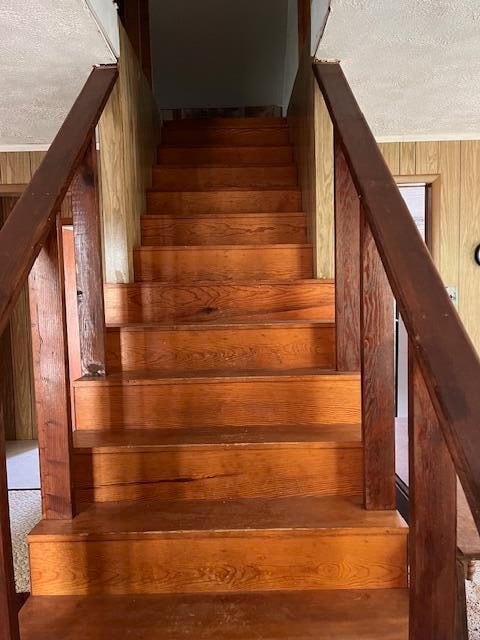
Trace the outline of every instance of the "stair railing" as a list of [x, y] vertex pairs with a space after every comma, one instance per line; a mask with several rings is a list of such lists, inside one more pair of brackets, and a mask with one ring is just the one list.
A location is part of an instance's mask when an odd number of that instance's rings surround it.
[[[68, 190], [71, 194], [72, 202], [82, 374], [105, 375], [105, 364], [103, 291], [95, 129], [118, 76], [116, 64], [94, 68], [39, 167], [0, 231], [0, 335], [6, 327], [17, 299], [28, 278], [29, 285], [35, 389], [41, 474], [43, 518], [70, 519], [75, 513], [71, 477], [71, 423], [63, 260], [61, 234], [60, 206]], [[19, 640], [18, 602], [15, 590], [6, 475], [4, 398], [0, 398], [0, 640]]]
[[409, 336], [409, 390], [410, 526], [409, 551], [410, 577], [410, 640], [450, 640], [455, 637], [456, 568], [456, 473], [464, 488], [476, 525], [480, 529], [480, 360], [451, 302], [438, 272], [338, 63], [314, 63], [314, 72], [334, 126], [335, 166], [335, 197], [338, 365], [339, 370], [362, 370], [362, 424], [365, 452], [365, 505], [367, 509], [395, 509], [393, 338], [393, 292]]

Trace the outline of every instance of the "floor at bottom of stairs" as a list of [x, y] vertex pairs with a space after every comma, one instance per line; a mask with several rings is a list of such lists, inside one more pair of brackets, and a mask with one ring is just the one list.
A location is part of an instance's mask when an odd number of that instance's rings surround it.
[[278, 592], [239, 594], [127, 596], [33, 597], [29, 599], [20, 614], [22, 640], [148, 640], [314, 640], [376, 640], [408, 640], [408, 594], [406, 589], [381, 590]]

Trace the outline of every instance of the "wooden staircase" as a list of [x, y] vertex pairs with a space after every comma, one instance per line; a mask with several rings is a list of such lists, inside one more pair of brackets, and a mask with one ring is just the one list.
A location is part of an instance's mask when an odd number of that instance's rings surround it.
[[335, 368], [334, 282], [313, 280], [313, 258], [285, 119], [254, 118], [167, 122], [142, 223], [142, 244], [134, 253], [136, 283], [106, 286], [107, 377], [77, 379], [74, 386], [76, 429], [74, 434], [73, 477], [78, 514], [73, 520], [43, 520], [29, 536], [33, 596], [21, 611], [22, 640], [186, 639], [343, 640], [406, 640], [408, 634], [407, 527], [396, 511], [365, 511], [359, 372], [339, 373]]

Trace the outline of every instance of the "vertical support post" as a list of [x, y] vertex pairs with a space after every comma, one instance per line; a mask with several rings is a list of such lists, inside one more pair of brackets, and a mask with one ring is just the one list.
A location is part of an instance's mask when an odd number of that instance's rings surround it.
[[364, 211], [361, 210], [360, 243], [361, 347], [362, 399], [362, 423], [364, 446], [365, 488], [365, 508], [373, 510], [387, 510], [396, 508], [395, 477], [395, 435], [394, 412], [394, 329], [393, 296]]
[[81, 375], [96, 376], [105, 376], [105, 327], [101, 238], [101, 225], [99, 208], [97, 162], [94, 135], [72, 183], [72, 201], [78, 307], [81, 363]]
[[409, 435], [410, 529], [409, 546], [410, 568], [410, 640], [449, 640], [455, 637], [456, 595], [457, 586], [456, 565], [456, 476], [453, 462], [448, 450], [420, 368], [411, 343], [409, 353]]
[[343, 151], [337, 137], [335, 137], [335, 166], [334, 173], [335, 185], [334, 194], [335, 216], [335, 308], [336, 330], [336, 365], [338, 371], [356, 371], [360, 370], [361, 359], [360, 354], [360, 201], [351, 177], [350, 171]]
[[60, 220], [58, 216], [32, 269], [29, 279], [33, 359], [40, 459], [43, 514], [46, 519], [71, 519], [74, 514], [71, 471], [71, 461], [72, 439], [70, 394], [64, 290], [64, 275]]
[[5, 436], [6, 428], [4, 407], [6, 398], [2, 395], [0, 399], [0, 640], [20, 640], [18, 621], [18, 612], [13, 563], [11, 534], [9, 513], [7, 479], [5, 444]]

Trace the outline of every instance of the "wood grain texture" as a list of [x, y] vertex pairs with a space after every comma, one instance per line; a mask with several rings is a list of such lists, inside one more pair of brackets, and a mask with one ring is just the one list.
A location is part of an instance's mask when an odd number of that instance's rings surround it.
[[151, 185], [152, 174], [151, 169], [154, 162], [159, 133], [158, 117], [150, 86], [124, 30], [120, 24], [120, 41], [119, 78], [99, 123], [100, 157], [100, 175], [103, 219], [104, 265], [106, 282], [133, 282], [132, 248], [140, 243], [140, 217], [146, 209], [145, 189]]
[[211, 246], [188, 247], [142, 247], [135, 250], [134, 257], [135, 278], [137, 282], [154, 281], [223, 281], [294, 280], [313, 277], [312, 260], [312, 249], [310, 245], [268, 245], [264, 246], [246, 245], [227, 246]]
[[409, 550], [410, 568], [410, 638], [421, 638], [427, 640], [446, 640], [454, 637], [456, 601], [456, 474], [450, 454], [447, 448], [421, 372], [417, 363], [415, 351], [410, 344], [409, 353], [409, 420], [410, 538]]
[[[189, 431], [171, 430], [178, 434], [175, 440], [169, 432], [170, 444], [162, 444], [162, 432], [153, 433], [153, 439], [137, 438], [136, 433], [150, 435], [150, 431], [133, 433], [127, 445], [114, 447], [76, 448], [74, 459], [74, 481], [77, 499], [82, 502], [96, 502], [126, 500], [191, 500], [334, 495], [361, 495], [363, 488], [363, 461], [361, 443], [355, 439], [359, 430], [350, 428], [352, 441], [335, 442], [336, 430], [341, 438], [344, 434], [340, 426], [315, 428], [310, 426], [290, 430], [281, 441], [275, 441], [277, 427], [243, 429], [243, 442], [234, 442], [236, 430], [229, 436], [230, 426], [196, 444], [190, 442]], [[266, 438], [266, 443], [244, 434], [257, 431]], [[288, 434], [291, 440], [305, 439], [309, 442], [288, 442]], [[142, 443], [136, 447], [135, 440]]]
[[336, 355], [337, 369], [341, 371], [356, 371], [360, 369], [360, 220], [360, 201], [353, 183], [343, 151], [337, 139], [335, 145], [335, 276], [336, 308], [335, 312], [336, 322]]
[[248, 283], [199, 283], [194, 285], [165, 283], [139, 283], [127, 285], [106, 285], [105, 292], [106, 322], [112, 324], [170, 322], [203, 322], [259, 320], [291, 320], [310, 319], [330, 321], [334, 320], [334, 283], [330, 281], [312, 281]]
[[43, 514], [45, 518], [72, 518], [74, 513], [71, 474], [71, 414], [64, 290], [64, 279], [61, 234], [59, 219], [51, 232], [34, 265], [29, 277], [30, 304], [37, 421], [40, 456], [40, 465]]
[[438, 173], [438, 166], [439, 144], [436, 140], [429, 142], [416, 142], [416, 173], [421, 174]]
[[108, 372], [143, 370], [156, 371], [170, 371], [191, 369], [200, 371], [220, 369], [283, 369], [309, 367], [335, 368], [335, 328], [330, 324], [289, 322], [285, 323], [230, 325], [191, 325], [164, 327], [139, 325], [108, 328], [106, 346]]
[[[24, 284], [14, 308], [8, 325], [0, 338], [2, 354], [1, 361], [3, 366], [1, 380], [1, 384], [10, 389], [4, 405], [7, 439], [29, 440], [35, 439], [37, 434], [35, 414], [31, 336], [28, 285]], [[6, 219], [17, 202], [17, 198], [0, 198], [0, 219]]]
[[390, 171], [394, 175], [400, 175], [400, 147], [399, 143], [394, 142], [392, 143], [381, 143], [378, 145], [386, 163]]
[[169, 215], [158, 215], [150, 214], [142, 217], [142, 245], [198, 245], [273, 244], [277, 243], [282, 244], [297, 242], [301, 244], [307, 242], [306, 216], [302, 213], [281, 214], [277, 213], [265, 214], [255, 214], [232, 214], [209, 216], [202, 216], [198, 214], [189, 216]]
[[265, 165], [270, 166], [291, 164], [293, 157], [291, 145], [282, 146], [270, 147], [266, 146], [232, 147], [175, 147], [159, 146], [158, 151], [158, 162], [166, 165], [209, 166], [236, 166], [255, 165], [260, 166]]
[[32, 571], [32, 591], [34, 595], [60, 594], [155, 593], [263, 591], [406, 587], [406, 528], [394, 512], [365, 518], [356, 498], [337, 497], [211, 501], [147, 502], [142, 513], [136, 503], [100, 503], [87, 508], [72, 524], [42, 520], [29, 537]]
[[171, 192], [151, 191], [147, 193], [147, 213], [180, 214], [190, 213], [192, 214], [237, 213], [253, 212], [257, 213], [270, 212], [297, 212], [302, 210], [301, 194], [299, 189], [292, 189], [258, 190], [245, 190], [193, 191]]
[[190, 191], [208, 189], [248, 188], [291, 187], [297, 185], [297, 175], [296, 168], [293, 164], [286, 166], [278, 166], [260, 167], [256, 166], [246, 167], [167, 167], [158, 166], [153, 168], [153, 187], [160, 190], [183, 191]]
[[307, 214], [308, 236], [314, 247], [314, 268], [316, 276], [320, 278], [330, 278], [334, 276], [334, 245], [333, 241], [334, 209], [333, 180], [333, 129], [320, 92], [314, 80], [311, 67], [312, 63], [309, 46], [305, 46], [300, 57], [300, 64], [288, 110], [288, 119], [302, 195], [303, 209]]
[[274, 376], [257, 372], [245, 375], [231, 373], [218, 376], [210, 371], [208, 376], [173, 378], [148, 378], [144, 379], [110, 376], [101, 385], [101, 380], [75, 381], [75, 401], [77, 429], [107, 429], [206, 426], [296, 424], [318, 424], [357, 423], [360, 419], [360, 399], [359, 376], [333, 374], [313, 375], [305, 373], [289, 375], [278, 372]]
[[415, 142], [399, 142], [399, 151], [400, 155], [399, 162], [399, 175], [415, 175], [416, 171], [416, 146]]
[[249, 128], [245, 127], [223, 127], [213, 128], [199, 127], [194, 125], [190, 127], [166, 127], [162, 134], [162, 144], [177, 146], [206, 146], [210, 145], [225, 146], [284, 146], [289, 144], [288, 129], [283, 126], [277, 127], [256, 125]]
[[344, 640], [373, 640], [381, 629], [382, 640], [408, 640], [408, 589], [390, 589], [386, 590], [347, 590], [274, 593], [191, 595], [52, 597], [31, 597], [20, 613], [22, 640], [51, 640], [52, 636], [68, 640], [109, 640], [116, 631], [126, 634], [130, 640], [148, 640], [155, 637], [164, 640], [185, 640], [191, 637], [207, 640], [230, 638], [237, 640], [249, 640], [253, 637], [280, 640], [330, 640], [335, 637]]
[[394, 365], [394, 346], [393, 299], [389, 283], [368, 224], [362, 211], [360, 227], [361, 247], [360, 254], [361, 266], [360, 289], [362, 395], [362, 415], [363, 437], [365, 445], [365, 504], [367, 509], [394, 509], [396, 503], [395, 486]]
[[120, 540], [75, 542], [30, 543], [33, 595], [61, 595], [147, 593], [194, 593], [335, 589], [366, 589], [401, 588], [406, 586], [406, 536], [376, 533], [370, 537], [367, 530], [358, 535], [347, 532], [342, 535], [318, 535], [301, 531], [288, 531], [275, 533], [223, 534], [211, 534], [179, 539]]
[[72, 183], [72, 197], [73, 227], [76, 273], [76, 278], [81, 368], [82, 375], [105, 375], [104, 301], [101, 238], [101, 224], [99, 206], [97, 163], [95, 140], [92, 139]]

